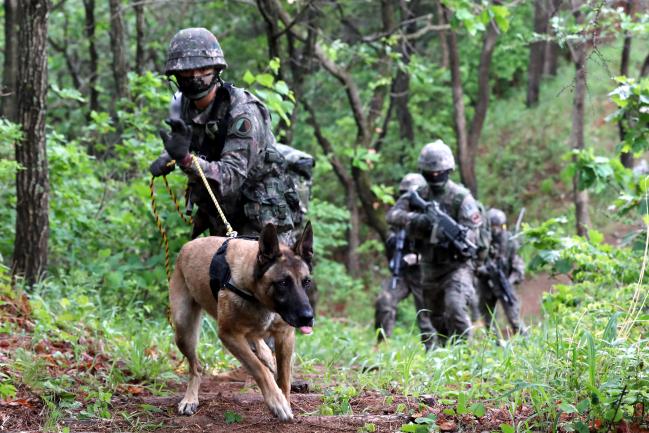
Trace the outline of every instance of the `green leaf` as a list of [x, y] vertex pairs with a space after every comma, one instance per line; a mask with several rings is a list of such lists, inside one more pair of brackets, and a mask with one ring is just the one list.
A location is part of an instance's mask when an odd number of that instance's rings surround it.
[[277, 75], [280, 67], [280, 59], [276, 57], [269, 61], [269, 67], [273, 72], [276, 76]]
[[282, 95], [288, 95], [290, 90], [289, 89], [288, 85], [282, 80], [281, 80], [276, 83], [274, 88], [276, 91]]
[[255, 80], [255, 76], [248, 70], [247, 69], [243, 76], [243, 78], [244, 82], [248, 85], [251, 85]]
[[504, 424], [500, 424], [500, 428], [502, 432], [503, 433], [515, 433], [515, 429], [512, 425], [503, 423]]
[[486, 414], [486, 410], [484, 405], [480, 403], [477, 403], [472, 405], [469, 409], [472, 414], [477, 417], [482, 417]]
[[228, 410], [224, 412], [224, 417], [226, 424], [231, 424], [238, 423], [242, 421], [242, 416], [236, 412]]
[[271, 74], [263, 73], [256, 76], [256, 81], [263, 86], [269, 88], [273, 88], [274, 81], [274, 77]]
[[457, 413], [460, 415], [468, 413], [468, 410], [466, 404], [468, 400], [468, 396], [464, 393], [460, 393], [458, 396], [457, 407]]
[[571, 404], [563, 402], [559, 405], [559, 409], [563, 412], [568, 414], [577, 413], [578, 413], [578, 411], [576, 407]]

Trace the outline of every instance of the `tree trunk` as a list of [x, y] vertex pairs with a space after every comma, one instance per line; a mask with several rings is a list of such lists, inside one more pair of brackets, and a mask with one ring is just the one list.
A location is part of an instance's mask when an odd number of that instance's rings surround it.
[[[461, 78], [459, 53], [457, 45], [457, 38], [456, 33], [450, 29], [445, 38], [448, 46], [449, 62], [451, 73], [452, 94], [454, 119], [454, 125], [458, 150], [458, 154], [457, 159], [462, 182], [466, 185], [471, 179], [473, 172], [469, 155], [468, 139], [464, 101], [464, 96]], [[444, 7], [443, 17], [445, 25], [450, 22], [449, 11]], [[473, 182], [475, 185], [475, 178]]]
[[142, 0], [134, 0], [133, 6], [136, 18], [136, 70], [137, 74], [142, 75], [145, 71], [145, 24], [144, 5]]
[[[450, 61], [449, 46], [447, 42], [447, 35], [445, 30], [440, 30], [439, 33], [440, 42], [441, 58], [441, 62], [440, 67], [445, 69], [449, 67]], [[436, 0], [435, 4], [438, 24], [441, 25], [448, 24], [445, 9], [442, 5], [440, 0]]]
[[89, 91], [89, 106], [90, 112], [95, 111], [99, 111], [99, 104], [98, 100], [99, 94], [96, 88], [96, 86], [98, 75], [98, 55], [95, 42], [95, 31], [96, 27], [94, 14], [95, 10], [95, 0], [84, 0], [85, 18], [85, 33], [88, 40], [89, 64], [89, 79], [88, 83]]
[[125, 98], [128, 92], [127, 64], [125, 40], [124, 25], [121, 4], [120, 0], [109, 0], [110, 18], [110, 36], [111, 48], [113, 56], [113, 73], [115, 85], [115, 94], [112, 102]]
[[17, 120], [17, 107], [16, 86], [18, 62], [18, 53], [16, 41], [18, 28], [16, 24], [18, 20], [17, 0], [5, 0], [4, 5], [4, 33], [5, 41], [4, 57], [3, 80], [0, 115], [14, 122]]
[[16, 178], [17, 203], [16, 208], [16, 235], [13, 254], [12, 275], [23, 275], [28, 284], [32, 285], [42, 277], [47, 269], [49, 226], [48, 212], [49, 188], [45, 126], [47, 86], [47, 24], [49, 4], [47, 0], [31, 0], [21, 2], [21, 17], [19, 25], [19, 44], [20, 48], [17, 86], [18, 102], [18, 121], [23, 127], [23, 138], [15, 146], [16, 161], [24, 168], [17, 171]]
[[[620, 75], [624, 76], [628, 76], [628, 69], [631, 46], [632, 38], [631, 34], [627, 31], [625, 31], [624, 36], [623, 50], [621, 56]], [[633, 168], [634, 162], [633, 152], [622, 152], [620, 156], [620, 160], [624, 167], [629, 168]], [[624, 123], [626, 119], [621, 119], [618, 123], [618, 129], [620, 141], [624, 141], [626, 134]], [[633, 7], [633, 0], [626, 0], [624, 6], [624, 11], [626, 15], [631, 15]]]
[[481, 134], [488, 109], [490, 94], [490, 86], [489, 82], [490, 68], [493, 53], [498, 37], [498, 29], [493, 21], [487, 25], [484, 38], [483, 47], [480, 56], [480, 61], [478, 69], [478, 90], [477, 99], [468, 135], [468, 153], [467, 157], [469, 164], [465, 169], [466, 175], [465, 186], [470, 189], [474, 197], [478, 198], [478, 186], [475, 171], [475, 162], [479, 147]]
[[[409, 93], [410, 75], [401, 68], [399, 68], [392, 89], [392, 102], [396, 110], [396, 116], [399, 126], [400, 138], [413, 145], [415, 140], [414, 122], [409, 109]], [[410, 58], [412, 50], [412, 43], [404, 38], [400, 44], [399, 51], [401, 55], [401, 60], [405, 66], [410, 63]], [[418, 2], [414, 1], [410, 5], [406, 6], [402, 1], [401, 6], [401, 22], [414, 19], [413, 9], [417, 7]], [[416, 25], [414, 21], [406, 26], [406, 33], [413, 33], [416, 29]]]
[[[545, 49], [547, 45], [545, 41], [538, 41], [530, 44], [528, 68], [528, 79], [526, 105], [528, 108], [537, 104], [539, 99], [540, 86], [541, 78], [543, 73]], [[534, 0], [534, 32], [538, 34], [546, 34], [548, 21], [546, 7], [546, 0]]]
[[[545, 50], [543, 71], [544, 75], [557, 76], [559, 53], [560, 55], [560, 48], [557, 42], [550, 40], [546, 42]], [[558, 13], [560, 7], [563, 0], [547, 0], [547, 5], [549, 10], [546, 15], [548, 20]], [[547, 30], [548, 34], [552, 33], [548, 24]], [[555, 36], [554, 34], [549, 36]]]
[[[572, 117], [571, 145], [573, 149], [581, 150], [585, 148], [584, 135], [584, 108], [587, 80], [587, 46], [585, 41], [576, 41], [570, 45], [572, 59], [575, 66], [575, 84]], [[578, 186], [580, 173], [576, 172], [573, 178], [573, 195], [575, 207], [575, 215], [576, 231], [579, 236], [588, 236], [588, 228], [590, 224], [588, 209], [588, 194], [587, 190], [579, 190]], [[572, 10], [579, 24], [583, 21], [583, 17], [579, 10], [580, 0], [573, 0]]]
[[361, 275], [360, 263], [358, 253], [358, 249], [360, 245], [360, 217], [358, 205], [358, 199], [356, 195], [353, 183], [346, 186], [346, 204], [350, 214], [350, 223], [347, 235], [346, 258], [346, 268], [350, 276], [357, 278]]

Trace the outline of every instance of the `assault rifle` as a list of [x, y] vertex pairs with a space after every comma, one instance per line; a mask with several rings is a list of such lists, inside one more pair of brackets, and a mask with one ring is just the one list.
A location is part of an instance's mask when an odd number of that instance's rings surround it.
[[513, 288], [503, 270], [503, 264], [502, 260], [488, 260], [485, 266], [489, 285], [494, 290], [494, 294], [504, 302], [509, 305], [513, 305]]
[[394, 253], [389, 263], [389, 267], [392, 272], [392, 276], [389, 288], [391, 290], [395, 290], [401, 271], [406, 234], [405, 228], [402, 228], [397, 232], [396, 237], [396, 244]]
[[441, 235], [441, 246], [453, 249], [465, 259], [474, 258], [477, 252], [477, 246], [470, 241], [467, 237], [468, 229], [457, 222], [442, 210], [437, 202], [433, 200], [429, 202], [425, 201], [416, 191], [411, 191], [409, 198], [409, 202], [412, 208], [423, 211], [429, 214], [437, 226], [437, 236]]

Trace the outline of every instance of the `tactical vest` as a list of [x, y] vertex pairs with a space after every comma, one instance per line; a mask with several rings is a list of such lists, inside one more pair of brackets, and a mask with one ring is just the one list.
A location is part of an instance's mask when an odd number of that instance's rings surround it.
[[[249, 169], [248, 176], [242, 186], [239, 200], [235, 203], [220, 203], [232, 225], [238, 230], [245, 225], [241, 218], [245, 218], [255, 231], [260, 232], [265, 224], [272, 222], [280, 233], [292, 230], [294, 225], [292, 214], [299, 208], [299, 199], [292, 181], [287, 174], [287, 162], [272, 142], [268, 140], [261, 151], [259, 162]], [[224, 83], [219, 87], [204, 129], [193, 131], [190, 151], [208, 161], [219, 161], [226, 142], [229, 125], [231, 121], [231, 106], [232, 94], [235, 90], [231, 83]], [[210, 215], [214, 213], [214, 207], [201, 180], [189, 183], [191, 201]], [[179, 116], [186, 121], [190, 121], [190, 100], [181, 96], [180, 101], [172, 101], [171, 116]], [[255, 103], [270, 126], [270, 114], [265, 106], [255, 98]]]

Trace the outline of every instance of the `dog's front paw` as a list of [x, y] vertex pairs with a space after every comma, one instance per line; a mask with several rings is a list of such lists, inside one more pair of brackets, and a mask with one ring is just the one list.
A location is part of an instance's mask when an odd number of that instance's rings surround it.
[[293, 419], [293, 414], [291, 409], [290, 404], [286, 398], [282, 393], [278, 393], [277, 395], [273, 396], [268, 399], [267, 404], [273, 414], [278, 417], [282, 421], [289, 421]]
[[184, 397], [178, 405], [178, 411], [179, 415], [193, 415], [197, 410], [199, 404], [197, 400], [190, 400]]

